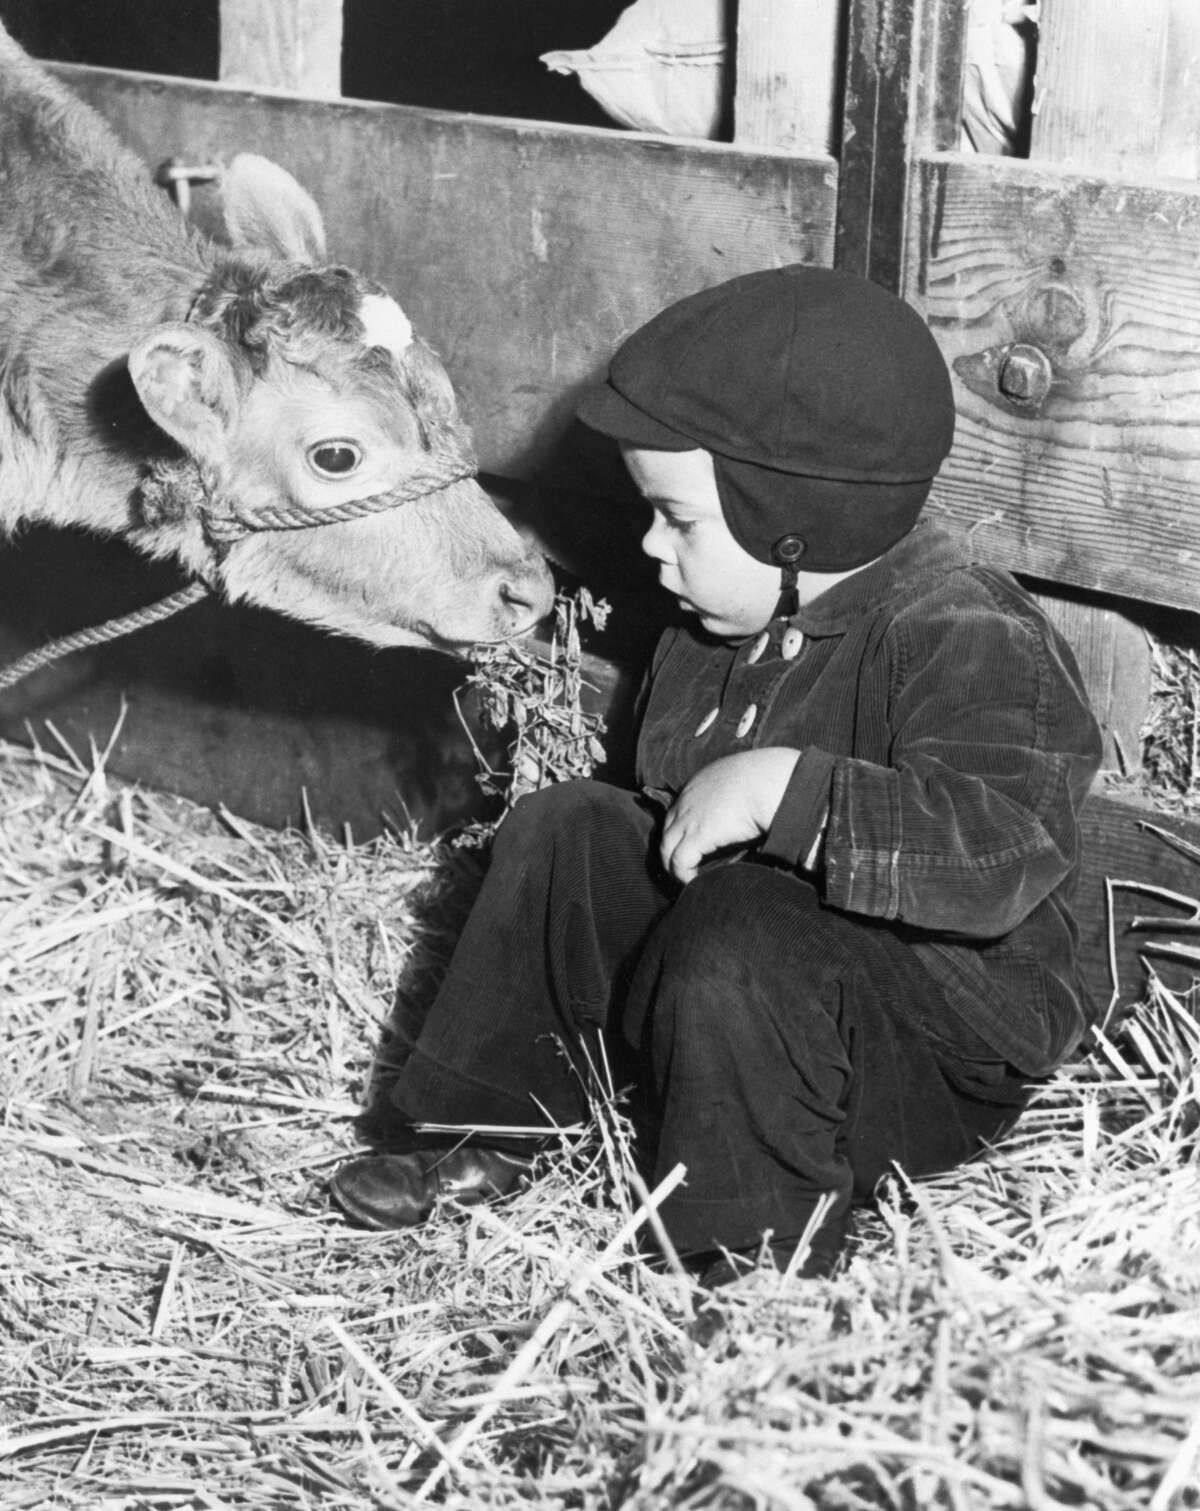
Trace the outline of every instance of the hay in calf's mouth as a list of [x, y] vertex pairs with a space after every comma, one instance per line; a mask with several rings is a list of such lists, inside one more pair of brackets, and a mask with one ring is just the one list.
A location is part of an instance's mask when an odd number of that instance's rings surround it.
[[[582, 632], [591, 627], [602, 633], [611, 611], [606, 600], [596, 600], [585, 586], [570, 592], [560, 592], [555, 598], [553, 628], [548, 651], [543, 653], [516, 640], [476, 646], [471, 654], [472, 670], [460, 692], [477, 694], [483, 725], [507, 735], [506, 759], [502, 770], [494, 769], [474, 739], [458, 698], [456, 703], [464, 729], [474, 744], [479, 771], [477, 779], [483, 791], [502, 800], [502, 812], [507, 812], [521, 796], [555, 783], [590, 776], [605, 759], [603, 715], [586, 707]], [[459, 844], [487, 844], [499, 820], [472, 825], [459, 839]]]
[[984, 1161], [931, 1182], [896, 1181], [861, 1222], [846, 1268], [828, 1282], [788, 1281], [763, 1272], [709, 1299], [639, 1258], [622, 1230], [640, 1217], [618, 1108], [541, 1160], [536, 1185], [509, 1201], [395, 1235], [354, 1232], [328, 1207], [327, 1172], [352, 1148], [395, 995], [426, 1000], [479, 875], [475, 856], [399, 834], [359, 847], [316, 834], [277, 833], [107, 780], [100, 762], [0, 745], [0, 1506], [128, 1511], [165, 1507], [360, 1510], [409, 1506], [595, 1508], [1085, 1507], [1177, 1511], [1200, 1505], [1200, 1189], [1197, 1166], [1196, 1003], [1155, 981], [1142, 1011], [1044, 1088], [1020, 1128]]

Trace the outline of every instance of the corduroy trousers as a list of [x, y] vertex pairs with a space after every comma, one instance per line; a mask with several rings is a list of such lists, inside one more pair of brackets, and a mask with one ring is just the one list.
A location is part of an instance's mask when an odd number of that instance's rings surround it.
[[813, 886], [791, 872], [747, 859], [708, 865], [684, 888], [665, 876], [657, 861], [659, 815], [635, 793], [584, 780], [523, 798], [500, 827], [487, 876], [452, 957], [445, 979], [391, 1094], [397, 1114], [405, 1123], [569, 1124], [587, 1116], [587, 1046], [605, 1035], [614, 1061], [633, 1083], [651, 1179], [684, 1164], [688, 1176], [660, 1208], [668, 1233], [680, 1254], [755, 1249], [766, 1234], [776, 1243], [799, 1238], [823, 1193], [833, 1193], [832, 1226], [843, 1224], [852, 1197], [868, 1195], [894, 1164], [917, 1176], [961, 1164], [1016, 1121], [1030, 1089], [953, 1011], [900, 930], [825, 908]]

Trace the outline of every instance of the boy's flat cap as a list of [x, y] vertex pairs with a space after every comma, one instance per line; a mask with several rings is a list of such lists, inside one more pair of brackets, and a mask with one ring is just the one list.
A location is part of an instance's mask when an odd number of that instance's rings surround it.
[[820, 571], [842, 570], [871, 559], [910, 530], [954, 436], [954, 406], [947, 365], [921, 316], [896, 296], [852, 274], [800, 265], [744, 275], [688, 297], [662, 311], [626, 340], [612, 359], [607, 381], [585, 398], [578, 415], [589, 426], [628, 444], [668, 450], [705, 449], [713, 454], [723, 511], [735, 540], [758, 559]]

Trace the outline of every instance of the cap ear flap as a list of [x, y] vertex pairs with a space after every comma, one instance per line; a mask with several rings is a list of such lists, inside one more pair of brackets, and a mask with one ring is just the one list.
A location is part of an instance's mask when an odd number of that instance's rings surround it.
[[234, 247], [263, 249], [286, 261], [313, 264], [326, 260], [326, 239], [322, 215], [314, 200], [285, 169], [258, 154], [238, 154], [224, 171], [221, 182], [226, 226]]
[[211, 464], [223, 456], [239, 407], [240, 392], [237, 373], [226, 347], [212, 334], [196, 327], [181, 324], [158, 326], [137, 343], [128, 356], [128, 371], [144, 408], [153, 421], [195, 458]]

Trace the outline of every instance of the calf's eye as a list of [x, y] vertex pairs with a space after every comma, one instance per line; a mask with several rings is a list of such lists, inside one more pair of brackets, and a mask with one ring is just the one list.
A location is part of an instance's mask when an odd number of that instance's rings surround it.
[[343, 478], [357, 470], [362, 460], [362, 451], [353, 441], [339, 439], [319, 442], [308, 448], [307, 457], [310, 467], [320, 476], [328, 478]]

